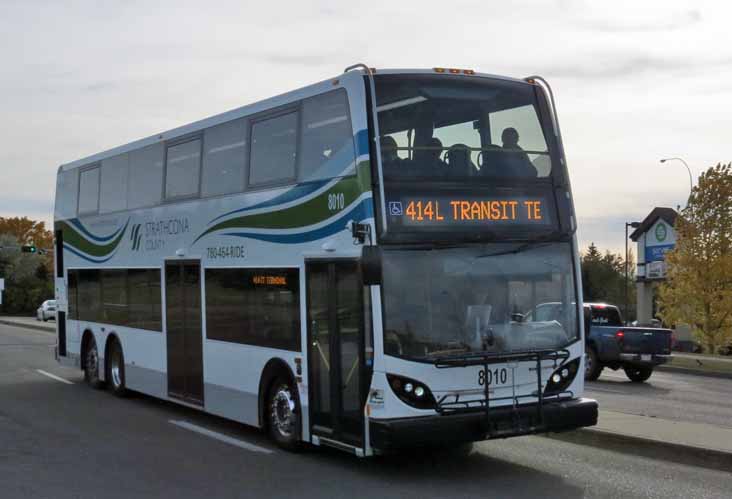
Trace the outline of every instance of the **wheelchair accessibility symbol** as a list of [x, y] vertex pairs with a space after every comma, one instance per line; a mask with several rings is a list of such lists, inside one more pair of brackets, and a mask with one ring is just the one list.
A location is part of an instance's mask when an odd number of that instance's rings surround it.
[[389, 202], [389, 211], [390, 215], [395, 216], [402, 216], [403, 214], [402, 203], [397, 201], [398, 202]]

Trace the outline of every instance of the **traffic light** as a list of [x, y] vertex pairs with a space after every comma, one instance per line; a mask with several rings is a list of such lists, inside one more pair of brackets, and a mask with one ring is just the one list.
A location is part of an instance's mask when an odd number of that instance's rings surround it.
[[37, 249], [35, 245], [24, 245], [22, 246], [21, 247], [21, 252], [26, 253], [36, 253]]

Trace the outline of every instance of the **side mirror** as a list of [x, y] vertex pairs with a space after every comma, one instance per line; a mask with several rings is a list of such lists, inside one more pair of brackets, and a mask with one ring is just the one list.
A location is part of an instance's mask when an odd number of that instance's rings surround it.
[[380, 285], [382, 282], [382, 252], [380, 247], [376, 246], [363, 246], [362, 249], [361, 263], [362, 275], [364, 285]]

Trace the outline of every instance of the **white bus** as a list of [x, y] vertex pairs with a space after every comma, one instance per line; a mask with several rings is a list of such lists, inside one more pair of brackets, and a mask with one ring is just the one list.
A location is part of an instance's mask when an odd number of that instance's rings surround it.
[[88, 384], [121, 394], [130, 389], [264, 429], [281, 447], [294, 448], [303, 442], [333, 446], [364, 456], [405, 447], [464, 442], [576, 428], [596, 424], [597, 402], [583, 398], [583, 318], [573, 202], [551, 90], [541, 78], [514, 79], [455, 69], [375, 70], [357, 64], [334, 78], [63, 165], [58, 170], [55, 209], [56, 287], [59, 362], [83, 369]]

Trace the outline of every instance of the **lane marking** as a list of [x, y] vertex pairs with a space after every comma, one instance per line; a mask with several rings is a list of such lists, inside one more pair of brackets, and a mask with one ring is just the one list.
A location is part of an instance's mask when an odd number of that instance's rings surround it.
[[223, 442], [232, 445], [251, 451], [267, 454], [273, 454], [272, 450], [249, 443], [211, 430], [204, 428], [182, 420], [168, 420], [171, 424], [209, 437]]
[[74, 383], [61, 377], [55, 375], [40, 369], [36, 369], [36, 372], [43, 375], [60, 382], [68, 384], [74, 384]]

